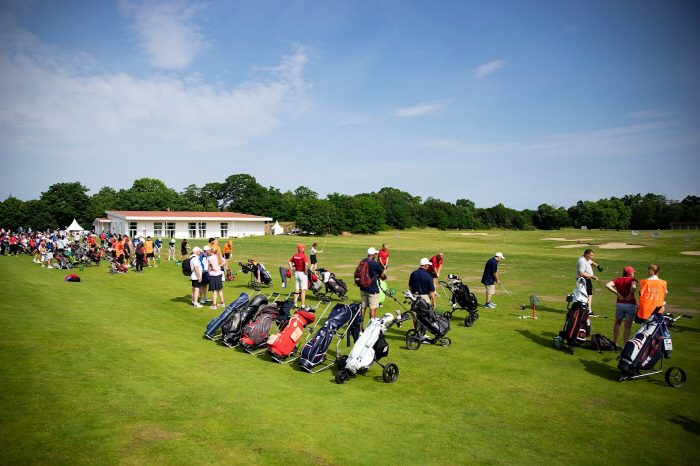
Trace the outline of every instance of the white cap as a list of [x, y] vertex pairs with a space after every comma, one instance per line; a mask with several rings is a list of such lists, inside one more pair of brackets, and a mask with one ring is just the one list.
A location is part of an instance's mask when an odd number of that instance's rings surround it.
[[501, 257], [499, 258], [503, 259], [505, 258], [503, 254], [501, 252], [497, 252], [494, 257]]
[[206, 245], [203, 248], [204, 251], [207, 252], [205, 251], [209, 251], [211, 250], [210, 246]]
[[367, 251], [367, 253], [368, 255], [377, 254], [378, 252], [374, 247], [370, 247]]
[[432, 265], [432, 261], [431, 263], [427, 258], [422, 258], [420, 261], [420, 266], [431, 265]]
[[199, 252], [202, 250], [197, 246], [195, 246], [192, 250], [193, 253]]

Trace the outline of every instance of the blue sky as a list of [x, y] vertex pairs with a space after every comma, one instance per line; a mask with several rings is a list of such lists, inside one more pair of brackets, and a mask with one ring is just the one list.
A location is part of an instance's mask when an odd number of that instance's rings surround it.
[[240, 173], [252, 174], [260, 184], [287, 191], [305, 185], [323, 196], [333, 192], [352, 194], [394, 187], [424, 198], [471, 199], [479, 208], [502, 204], [516, 209], [535, 208], [542, 203], [568, 207], [580, 201], [651, 192], [679, 200], [700, 193], [700, 6], [696, 1], [353, 1], [18, 1], [0, 1], [0, 198], [35, 199], [53, 183], [79, 181], [96, 193], [101, 187], [127, 188], [139, 177], [157, 178], [178, 191], [190, 184], [202, 185]]

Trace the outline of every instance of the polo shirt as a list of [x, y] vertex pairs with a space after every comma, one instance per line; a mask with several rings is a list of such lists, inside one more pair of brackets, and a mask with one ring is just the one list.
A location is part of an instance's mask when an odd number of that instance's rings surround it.
[[408, 284], [411, 291], [415, 294], [420, 294], [424, 295], [435, 291], [433, 276], [425, 269], [422, 267], [411, 273]]
[[485, 285], [495, 285], [495, 279], [494, 274], [497, 273], [498, 263], [495, 257], [493, 257], [487, 261], [482, 277], [481, 283]]

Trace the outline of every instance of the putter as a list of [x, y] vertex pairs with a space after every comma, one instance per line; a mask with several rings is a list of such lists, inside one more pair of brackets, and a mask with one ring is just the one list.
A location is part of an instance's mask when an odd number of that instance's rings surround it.
[[515, 299], [505, 288], [501, 283], [501, 286], [506, 293], [512, 298], [521, 309], [522, 310], [526, 309], [527, 307], [527, 305], [520, 305]]

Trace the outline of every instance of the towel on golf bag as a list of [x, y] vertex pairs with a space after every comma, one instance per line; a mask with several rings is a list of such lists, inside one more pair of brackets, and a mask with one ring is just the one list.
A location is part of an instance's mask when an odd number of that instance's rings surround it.
[[387, 326], [394, 318], [392, 314], [386, 313], [382, 318], [372, 318], [365, 330], [353, 347], [347, 359], [344, 369], [354, 374], [361, 369], [368, 368], [372, 365], [375, 359], [375, 355], [380, 356], [376, 359], [388, 355], [388, 346], [385, 341], [381, 346], [379, 355], [376, 352], [375, 345], [383, 334], [387, 331]]
[[234, 311], [248, 303], [249, 299], [249, 295], [246, 293], [241, 293], [239, 297], [233, 302], [228, 305], [223, 311], [220, 316], [211, 320], [207, 325], [206, 331], [204, 332], [204, 336], [211, 339], [213, 335], [221, 326], [224, 322], [230, 315]]
[[666, 358], [670, 358], [670, 351], [665, 350], [664, 343], [665, 338], [670, 338], [665, 321], [658, 311], [662, 308], [658, 307], [653, 313], [642, 325], [632, 338], [626, 342], [620, 354], [620, 361], [617, 368], [624, 374], [628, 376], [634, 375], [637, 370], [651, 370], [663, 354]]
[[271, 336], [267, 341], [268, 351], [278, 356], [286, 357], [290, 355], [303, 335], [303, 331], [304, 327], [315, 320], [315, 315], [310, 312], [301, 310], [297, 311], [283, 330]]
[[259, 308], [259, 312], [256, 318], [247, 324], [243, 331], [243, 335], [241, 339], [241, 344], [250, 347], [254, 347], [262, 345], [269, 338], [269, 334], [273, 324], [275, 322], [279, 312], [279, 303], [264, 305]]
[[567, 313], [565, 324], [563, 330], [559, 332], [559, 336], [567, 341], [569, 345], [579, 346], [585, 342], [590, 330], [590, 324], [589, 311], [587, 302], [576, 301]]
[[450, 330], [450, 322], [444, 317], [435, 313], [430, 304], [420, 297], [416, 297], [412, 304], [412, 309], [416, 314], [417, 319], [426, 329], [429, 332], [437, 338], [443, 338]]
[[265, 296], [259, 294], [254, 297], [247, 305], [242, 307], [231, 314], [221, 326], [221, 338], [223, 343], [228, 346], [232, 346], [238, 344], [243, 333], [245, 326], [256, 316], [260, 307], [269, 303]]
[[337, 304], [331, 312], [328, 318], [322, 327], [302, 349], [299, 364], [301, 368], [307, 371], [311, 371], [313, 367], [323, 362], [328, 349], [334, 337], [339, 329], [348, 324], [353, 316], [350, 306], [343, 304]]

